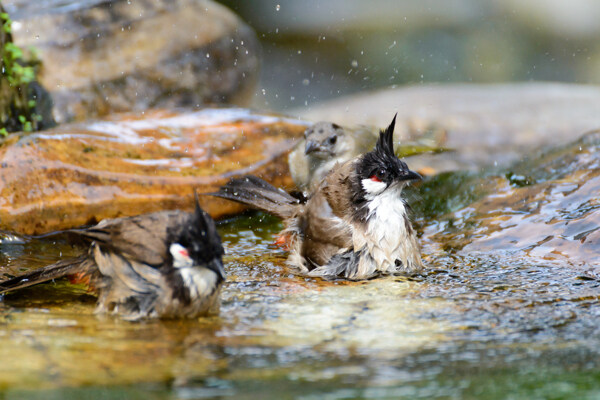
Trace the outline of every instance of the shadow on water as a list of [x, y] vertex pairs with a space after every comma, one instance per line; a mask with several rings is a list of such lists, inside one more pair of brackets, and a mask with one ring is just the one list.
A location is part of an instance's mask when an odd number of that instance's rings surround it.
[[[591, 134], [577, 143], [543, 154], [505, 171], [488, 171], [480, 175], [446, 174], [432, 178], [411, 195], [428, 272], [415, 278], [389, 277], [363, 282], [326, 282], [297, 276], [285, 266], [286, 253], [271, 244], [282, 223], [262, 213], [248, 213], [219, 224], [226, 251], [227, 277], [220, 316], [196, 321], [157, 321], [134, 324], [93, 315], [94, 300], [84, 289], [59, 281], [5, 296], [0, 307], [0, 382], [5, 398], [73, 399], [77, 398], [178, 399], [214, 398], [317, 399], [447, 399], [566, 398], [591, 399], [600, 397], [600, 311], [597, 272], [598, 180], [597, 135]], [[37, 240], [1, 247], [5, 275], [40, 266], [83, 249], [60, 242]]]

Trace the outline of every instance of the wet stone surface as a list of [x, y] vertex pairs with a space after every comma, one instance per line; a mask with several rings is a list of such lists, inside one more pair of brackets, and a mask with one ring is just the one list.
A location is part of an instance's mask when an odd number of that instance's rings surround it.
[[414, 140], [432, 131], [445, 132], [444, 146], [453, 151], [442, 154], [412, 156], [409, 163], [413, 169], [429, 168], [437, 172], [465, 170], [477, 171], [481, 167], [489, 168], [495, 166], [506, 168], [524, 158], [529, 157], [542, 147], [562, 146], [574, 140], [584, 133], [597, 129], [600, 125], [600, 91], [596, 86], [538, 82], [527, 83], [475, 85], [461, 84], [408, 86], [342, 97], [311, 108], [302, 108], [290, 111], [295, 115], [313, 121], [325, 119], [344, 125], [369, 124], [379, 127], [386, 126], [394, 113], [398, 113], [396, 136], [402, 141]]
[[[596, 131], [586, 134], [576, 141], [560, 148], [541, 152], [538, 157], [517, 164], [501, 173], [465, 180], [461, 185], [477, 188], [470, 193], [473, 198], [480, 197], [467, 206], [439, 217], [437, 222], [427, 227], [425, 236], [442, 248], [458, 250], [465, 253], [482, 252], [492, 252], [521, 255], [543, 262], [557, 263], [573, 269], [582, 270], [584, 275], [597, 278], [600, 271], [600, 203], [600, 161], [598, 154], [600, 143], [600, 133]], [[435, 182], [429, 182], [425, 196], [436, 197]], [[448, 176], [434, 178], [442, 182]]]
[[[252, 212], [221, 223], [218, 227], [225, 244], [228, 279], [223, 292], [223, 305], [219, 317], [191, 321], [157, 321], [135, 324], [93, 316], [94, 300], [83, 288], [57, 282], [6, 295], [0, 305], [0, 382], [8, 397], [99, 398], [121, 396], [158, 399], [189, 398], [414, 399], [596, 398], [600, 393], [600, 302], [600, 283], [596, 280], [598, 244], [590, 227], [597, 221], [597, 134], [590, 134], [578, 142], [532, 156], [526, 163], [480, 174], [449, 173], [428, 179], [410, 193], [428, 272], [415, 278], [389, 277], [363, 282], [328, 282], [300, 277], [285, 267], [286, 253], [270, 245], [282, 224], [272, 217]], [[11, 275], [82, 251], [63, 242], [35, 241], [2, 245], [3, 275]], [[522, 213], [523, 198], [536, 198], [538, 207]], [[540, 242], [542, 235], [555, 237]]]
[[[138, 114], [119, 114], [106, 119], [62, 126], [51, 130], [27, 134], [15, 134], [0, 142], [0, 228], [26, 234], [41, 233], [88, 224], [104, 219], [169, 209], [192, 209], [195, 191], [205, 193], [214, 191], [234, 176], [254, 174], [278, 186], [288, 187], [292, 185], [287, 166], [287, 154], [307, 125], [299, 120], [237, 108], [206, 108], [199, 110], [154, 110]], [[200, 205], [215, 218], [239, 212], [242, 208], [238, 205], [208, 196], [200, 196]]]

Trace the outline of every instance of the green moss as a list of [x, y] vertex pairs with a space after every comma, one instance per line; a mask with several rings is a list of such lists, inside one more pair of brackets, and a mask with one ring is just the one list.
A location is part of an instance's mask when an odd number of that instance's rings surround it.
[[36, 52], [31, 50], [31, 61], [24, 62], [24, 51], [12, 42], [11, 26], [12, 21], [7, 13], [0, 11], [0, 24], [2, 28], [0, 35], [2, 47], [0, 51], [1, 68], [0, 87], [0, 124], [2, 128], [1, 135], [6, 136], [8, 132], [21, 130], [26, 131], [37, 130], [42, 117], [36, 112], [37, 102], [33, 87], [36, 81], [36, 66], [39, 62], [36, 57]]
[[471, 203], [482, 196], [486, 193], [486, 188], [481, 185], [482, 178], [481, 174], [465, 172], [449, 172], [439, 174], [425, 181], [416, 189], [409, 187], [407, 191], [409, 198], [409, 202], [416, 213], [430, 219], [455, 211]]

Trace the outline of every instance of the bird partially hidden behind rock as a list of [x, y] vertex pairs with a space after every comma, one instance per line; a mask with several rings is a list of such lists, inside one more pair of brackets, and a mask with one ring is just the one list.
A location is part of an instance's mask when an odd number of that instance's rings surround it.
[[196, 199], [195, 213], [173, 210], [114, 219], [107, 219], [92, 227], [65, 231], [91, 243], [87, 253], [78, 257], [61, 261], [0, 283], [0, 294], [56, 279], [66, 277], [74, 281], [88, 283], [91, 290], [98, 294], [96, 312], [120, 315], [125, 320], [138, 320], [148, 318], [192, 318], [218, 312], [220, 301], [220, 289], [225, 278], [225, 274], [222, 262], [223, 248], [213, 220], [209, 215], [200, 208]]
[[307, 275], [328, 278], [344, 278], [354, 280], [368, 279], [383, 274], [413, 274], [423, 269], [416, 234], [408, 217], [409, 207], [401, 196], [403, 188], [411, 181], [421, 179], [419, 174], [410, 170], [407, 165], [394, 155], [393, 142], [394, 119], [388, 128], [381, 132], [374, 150], [341, 164], [336, 164], [304, 203], [285, 192], [254, 176], [234, 178], [212, 195], [236, 201], [266, 211], [283, 219], [285, 227], [278, 241], [287, 245], [291, 251], [287, 262]]
[[[338, 163], [343, 163], [369, 151], [374, 148], [378, 137], [377, 129], [367, 126], [360, 126], [352, 128], [343, 127], [331, 122], [322, 121], [316, 123], [305, 130], [303, 138], [290, 153], [288, 163], [292, 178], [297, 187], [304, 196], [315, 190], [326, 175]], [[447, 139], [447, 131], [437, 124], [414, 119], [403, 122], [403, 134], [397, 136], [404, 136], [408, 138], [395, 148], [396, 155], [400, 157], [406, 157], [430, 153], [439, 153], [453, 151], [445, 146]], [[435, 171], [427, 166], [418, 172], [430, 174]]]
[[321, 181], [333, 167], [337, 163], [343, 163], [373, 148], [377, 140], [377, 136], [368, 127], [361, 127], [354, 129], [348, 129], [331, 122], [321, 121], [306, 129], [303, 138], [290, 154], [288, 159], [291, 175], [298, 189], [306, 194], [315, 190]]

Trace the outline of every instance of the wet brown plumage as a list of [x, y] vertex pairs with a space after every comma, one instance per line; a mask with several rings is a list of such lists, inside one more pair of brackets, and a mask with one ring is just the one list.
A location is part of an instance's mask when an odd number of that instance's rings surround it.
[[253, 176], [232, 179], [214, 195], [243, 203], [269, 212], [284, 219], [285, 228], [280, 236], [289, 240], [290, 254], [287, 262], [307, 275], [329, 278], [365, 279], [382, 274], [411, 274], [419, 271], [422, 267], [419, 248], [407, 214], [409, 208], [401, 196], [402, 188], [411, 180], [420, 179], [419, 175], [408, 168], [393, 152], [392, 139], [395, 120], [381, 134], [374, 150], [344, 163], [335, 165], [310, 195], [304, 204], [284, 192]]
[[128, 320], [161, 317], [194, 317], [218, 310], [219, 291], [224, 278], [224, 273], [221, 259], [223, 250], [214, 222], [204, 211], [197, 207], [194, 213], [179, 211], [166, 211], [125, 218], [107, 219], [92, 227], [72, 230], [64, 232], [82, 238], [90, 243], [88, 252], [78, 257], [61, 261], [0, 283], [0, 293], [12, 291], [62, 277], [68, 277], [72, 280], [88, 282], [92, 291], [99, 293], [96, 312], [116, 314]]

